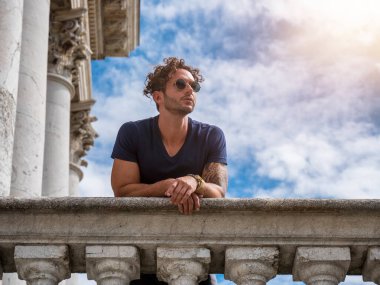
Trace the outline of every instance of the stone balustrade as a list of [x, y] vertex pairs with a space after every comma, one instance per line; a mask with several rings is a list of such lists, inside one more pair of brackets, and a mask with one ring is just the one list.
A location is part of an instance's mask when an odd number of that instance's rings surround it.
[[94, 280], [100, 285], [124, 285], [139, 277], [141, 273], [157, 273], [159, 279], [174, 285], [194, 285], [207, 278], [208, 273], [224, 273], [226, 278], [239, 285], [263, 285], [278, 274], [292, 274], [295, 281], [302, 281], [309, 285], [333, 285], [343, 281], [347, 275], [362, 275], [364, 281], [371, 281], [380, 285], [380, 200], [340, 200], [203, 199], [200, 211], [190, 215], [182, 215], [167, 199], [155, 198], [41, 198], [35, 199], [13, 198], [0, 198], [0, 273], [17, 272], [20, 279], [26, 280], [29, 284], [52, 285], [70, 277], [70, 273], [87, 273], [88, 279]]

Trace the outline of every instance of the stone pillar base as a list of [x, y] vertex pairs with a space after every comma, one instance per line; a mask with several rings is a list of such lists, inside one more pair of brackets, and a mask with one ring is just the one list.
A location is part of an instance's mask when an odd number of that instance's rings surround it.
[[211, 258], [210, 251], [205, 248], [157, 248], [157, 276], [159, 280], [167, 282], [170, 285], [196, 285], [201, 281], [206, 280], [208, 275], [209, 265]]
[[133, 280], [138, 279], [140, 275], [140, 260], [137, 248], [130, 246], [86, 246], [86, 269], [89, 280], [95, 280], [98, 285], [124, 285], [128, 284]]
[[350, 249], [347, 247], [299, 247], [297, 249], [293, 269], [293, 281], [302, 281], [309, 285], [336, 285], [341, 282], [344, 281], [351, 261], [350, 254]]
[[246, 285], [250, 284], [259, 285], [264, 285], [277, 274], [278, 266], [278, 262], [279, 252], [277, 248], [273, 247], [231, 247], [226, 249], [225, 266], [225, 278], [234, 282], [239, 285]]

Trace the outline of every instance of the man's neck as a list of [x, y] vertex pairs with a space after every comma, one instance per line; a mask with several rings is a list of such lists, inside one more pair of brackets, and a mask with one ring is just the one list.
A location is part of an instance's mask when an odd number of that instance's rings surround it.
[[175, 115], [171, 114], [161, 113], [158, 119], [158, 124], [164, 144], [167, 145], [173, 145], [182, 144], [185, 140], [187, 134], [188, 128], [188, 116]]

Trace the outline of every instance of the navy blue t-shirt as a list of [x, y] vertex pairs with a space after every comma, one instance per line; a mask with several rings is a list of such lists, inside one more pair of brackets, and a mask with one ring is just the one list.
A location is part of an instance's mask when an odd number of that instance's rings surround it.
[[117, 159], [128, 161], [135, 162], [139, 165], [140, 175], [140, 182], [149, 184], [170, 178], [176, 178], [190, 174], [196, 174], [201, 175], [204, 167], [207, 163], [214, 162], [227, 164], [226, 144], [224, 135], [221, 129], [215, 126], [210, 125], [195, 121], [189, 118], [188, 131], [184, 144], [178, 152], [172, 157], [169, 156], [163, 143], [158, 125], [158, 116], [134, 122], [130, 122], [123, 124], [118, 133], [111, 157]]

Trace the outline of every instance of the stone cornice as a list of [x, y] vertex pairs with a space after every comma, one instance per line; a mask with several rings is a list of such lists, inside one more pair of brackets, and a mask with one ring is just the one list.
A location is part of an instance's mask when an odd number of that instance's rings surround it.
[[95, 0], [88, 0], [88, 9], [90, 33], [90, 40], [91, 48], [93, 52], [92, 57], [94, 59], [102, 59], [107, 56], [124, 57], [128, 56], [131, 51], [139, 44], [139, 39], [140, 5], [140, 0], [109, 0], [105, 1]]
[[88, 0], [88, 12], [89, 24], [90, 38], [90, 42], [91, 48], [93, 52], [92, 57], [95, 59], [100, 59], [104, 53], [104, 43], [102, 25], [103, 25], [102, 20], [102, 0]]
[[95, 104], [95, 100], [86, 100], [88, 101], [72, 102], [71, 105], [71, 112], [83, 111], [87, 110], [91, 110], [92, 106]]

